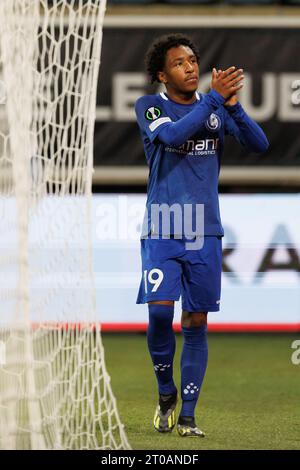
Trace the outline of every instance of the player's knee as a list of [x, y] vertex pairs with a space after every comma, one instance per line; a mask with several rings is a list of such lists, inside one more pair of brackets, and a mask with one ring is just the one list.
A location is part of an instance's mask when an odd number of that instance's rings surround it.
[[191, 312], [183, 311], [182, 313], [181, 322], [181, 326], [184, 327], [189, 328], [196, 327], [200, 327], [204, 325], [207, 325], [207, 312]]
[[149, 318], [149, 323], [148, 334], [150, 330], [157, 330], [161, 332], [172, 329], [172, 325], [174, 316], [174, 307], [171, 302], [171, 304], [163, 304], [155, 302], [148, 302]]

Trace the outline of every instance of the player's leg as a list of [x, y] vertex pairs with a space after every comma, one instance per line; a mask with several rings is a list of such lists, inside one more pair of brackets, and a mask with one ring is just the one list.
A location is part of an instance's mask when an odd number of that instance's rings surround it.
[[195, 409], [199, 396], [206, 371], [208, 355], [207, 334], [207, 312], [219, 311], [220, 302], [222, 259], [222, 241], [220, 237], [205, 237], [204, 244], [200, 250], [187, 252], [183, 263], [183, 282], [182, 303], [183, 307], [182, 320], [182, 331], [184, 339], [181, 361], [181, 387], [182, 407], [178, 423], [178, 433], [183, 436], [199, 436], [203, 438], [204, 434], [196, 427], [195, 418]]
[[157, 431], [162, 432], [170, 432], [174, 428], [176, 420], [177, 389], [173, 379], [173, 364], [176, 346], [175, 337], [173, 329], [174, 305], [174, 301], [153, 301], [148, 302], [149, 316], [149, 322], [147, 332], [147, 340], [149, 352], [152, 360], [158, 385], [159, 398], [159, 402], [156, 408], [154, 418], [154, 426]]
[[157, 380], [159, 394], [168, 396], [168, 395], [176, 393], [177, 391], [173, 378], [173, 363], [176, 345], [174, 332], [173, 329], [174, 307], [174, 301], [148, 301], [149, 319], [147, 334], [147, 342]]
[[181, 392], [182, 404], [177, 429], [179, 434], [184, 437], [191, 436], [204, 437], [204, 433], [196, 426], [195, 419], [195, 410], [198, 399], [205, 374], [207, 365], [208, 352], [207, 341], [207, 312], [191, 312], [183, 311], [181, 320], [182, 332], [184, 340], [181, 358]]
[[179, 299], [181, 283], [181, 266], [175, 260], [178, 247], [174, 240], [163, 240], [147, 239], [141, 241], [142, 265], [143, 274], [138, 295], [137, 303], [148, 303], [149, 317], [149, 323], [147, 333], [147, 342], [157, 380], [159, 397], [159, 403], [155, 412], [154, 425], [159, 432], [170, 432], [175, 424], [175, 410], [177, 399], [177, 390], [173, 378], [173, 362], [175, 351], [175, 336], [173, 331], [174, 301]]

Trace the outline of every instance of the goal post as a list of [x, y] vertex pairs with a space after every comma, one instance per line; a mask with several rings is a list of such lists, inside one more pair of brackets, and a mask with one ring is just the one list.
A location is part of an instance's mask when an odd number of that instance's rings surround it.
[[0, 449], [130, 449], [121, 421], [105, 364], [104, 352], [99, 325], [96, 321], [95, 289], [93, 271], [91, 216], [91, 192], [93, 165], [93, 140], [98, 76], [106, 0], [0, 0], [0, 206], [1, 220], [0, 245]]

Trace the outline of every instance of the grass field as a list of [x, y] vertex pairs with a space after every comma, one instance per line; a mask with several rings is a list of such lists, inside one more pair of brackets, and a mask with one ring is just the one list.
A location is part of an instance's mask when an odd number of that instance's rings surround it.
[[[291, 361], [291, 343], [300, 335], [233, 335], [213, 334], [209, 335], [209, 363], [196, 413], [197, 423], [207, 434], [205, 439], [193, 439], [179, 438], [175, 429], [171, 435], [158, 434], [153, 428], [152, 419], [157, 401], [156, 382], [148, 354], [145, 335], [106, 334], [103, 338], [105, 349], [107, 367], [112, 379], [112, 387], [118, 401], [118, 407], [130, 443], [133, 449], [195, 450], [204, 449], [300, 449], [300, 365], [293, 365]], [[175, 364], [176, 385], [180, 388], [179, 365], [182, 340], [178, 334]]]

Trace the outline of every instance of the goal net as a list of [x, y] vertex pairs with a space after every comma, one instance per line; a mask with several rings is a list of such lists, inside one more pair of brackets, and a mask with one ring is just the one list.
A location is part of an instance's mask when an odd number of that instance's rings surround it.
[[95, 318], [95, 293], [91, 235], [91, 188], [93, 165], [93, 140], [98, 72], [100, 59], [105, 0], [0, 0], [0, 215], [1, 219], [0, 242], [0, 449], [125, 449], [129, 446], [117, 409], [106, 368], [99, 326]]

